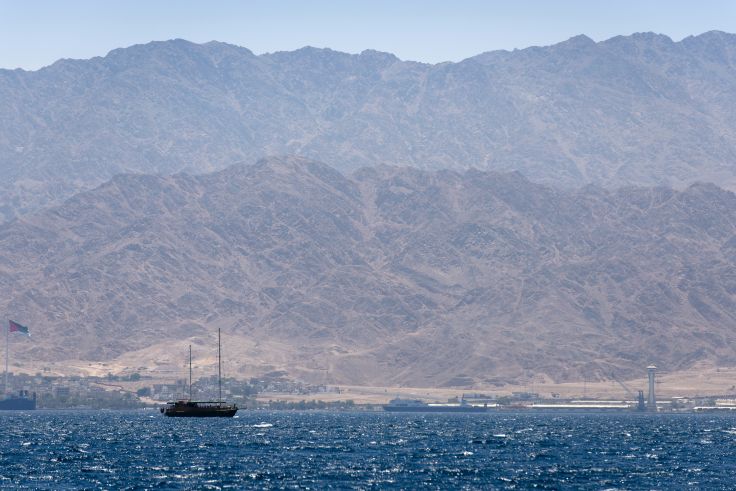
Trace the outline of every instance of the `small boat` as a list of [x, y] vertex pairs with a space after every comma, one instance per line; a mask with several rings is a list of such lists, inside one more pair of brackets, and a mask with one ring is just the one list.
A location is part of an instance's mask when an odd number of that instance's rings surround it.
[[4, 399], [0, 399], [0, 410], [36, 410], [36, 394], [34, 391], [31, 397], [27, 390], [21, 390], [15, 395], [7, 395]]
[[173, 417], [233, 417], [238, 410], [237, 405], [227, 403], [222, 400], [221, 367], [221, 352], [220, 331], [218, 328], [218, 401], [192, 401], [192, 361], [191, 344], [189, 347], [189, 399], [183, 399], [166, 403], [166, 405], [160, 408], [160, 412], [166, 416]]

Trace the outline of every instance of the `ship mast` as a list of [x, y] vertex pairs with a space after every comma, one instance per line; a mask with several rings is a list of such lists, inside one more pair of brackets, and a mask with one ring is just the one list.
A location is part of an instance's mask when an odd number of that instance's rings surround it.
[[220, 328], [218, 328], [218, 405], [221, 405], [222, 399], [221, 373], [221, 349], [220, 332]]
[[189, 346], [189, 401], [192, 401], [192, 352], [191, 343]]

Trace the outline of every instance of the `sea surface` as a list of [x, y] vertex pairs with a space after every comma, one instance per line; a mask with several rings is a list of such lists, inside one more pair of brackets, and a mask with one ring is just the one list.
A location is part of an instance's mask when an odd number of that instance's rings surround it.
[[563, 489], [736, 489], [736, 415], [674, 414], [541, 414], [519, 413], [469, 414], [413, 414], [243, 411], [234, 419], [190, 419], [166, 418], [154, 411], [104, 412], [37, 411], [33, 412], [0, 412], [0, 489], [171, 489], [310, 488]]

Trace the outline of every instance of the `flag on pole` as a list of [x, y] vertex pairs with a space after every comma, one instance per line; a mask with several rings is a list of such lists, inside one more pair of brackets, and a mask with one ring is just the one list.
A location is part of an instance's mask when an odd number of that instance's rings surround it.
[[9, 320], [9, 332], [19, 332], [28, 336], [30, 336], [29, 330], [27, 327], [20, 324], [12, 320]]

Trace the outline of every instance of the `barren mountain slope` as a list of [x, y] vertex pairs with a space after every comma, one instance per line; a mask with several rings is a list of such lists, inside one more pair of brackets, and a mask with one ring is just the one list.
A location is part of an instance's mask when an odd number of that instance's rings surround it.
[[13, 340], [17, 363], [35, 367], [52, 360], [76, 365], [92, 361], [151, 368], [181, 359], [187, 342], [211, 348], [214, 328], [223, 327], [231, 373], [258, 373], [278, 369], [307, 380], [360, 384], [467, 385], [526, 380], [535, 376], [563, 380], [580, 379], [584, 370], [602, 380], [614, 370], [625, 377], [651, 362], [676, 370], [701, 362], [736, 365], [734, 322], [736, 283], [736, 196], [711, 184], [696, 184], [681, 192], [663, 188], [630, 188], [612, 191], [590, 186], [579, 191], [562, 191], [529, 182], [518, 173], [428, 171], [384, 166], [360, 170], [348, 177], [323, 164], [296, 158], [274, 158], [201, 176], [122, 175], [55, 208], [0, 226], [0, 286], [7, 294], [0, 301], [3, 312], [32, 326], [33, 338]]
[[345, 171], [382, 162], [424, 168], [518, 170], [533, 181], [576, 187], [590, 182], [610, 187], [625, 185], [672, 185], [680, 188], [700, 179], [734, 187], [736, 152], [736, 35], [710, 32], [675, 43], [665, 36], [638, 34], [595, 43], [583, 35], [553, 46], [486, 53], [460, 62], [431, 65], [402, 61], [389, 54], [369, 51], [354, 55], [312, 48], [257, 56], [246, 49], [215, 42], [199, 45], [180, 40], [150, 43], [112, 51], [106, 57], [87, 60], [63, 60], [35, 72], [0, 70], [0, 177], [6, 185], [0, 199], [0, 213], [4, 220], [100, 184], [120, 172], [169, 173], [180, 171], [202, 173], [223, 168], [236, 161], [252, 162], [260, 156], [284, 153], [299, 154], [325, 162]]

